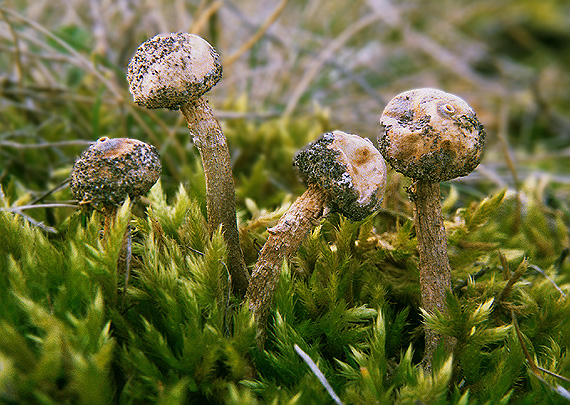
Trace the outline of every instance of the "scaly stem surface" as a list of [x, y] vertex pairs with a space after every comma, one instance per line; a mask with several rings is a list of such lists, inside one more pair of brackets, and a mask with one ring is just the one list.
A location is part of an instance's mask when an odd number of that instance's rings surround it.
[[229, 152], [225, 137], [218, 121], [214, 116], [208, 103], [204, 96], [183, 105], [180, 109], [186, 120], [190, 130], [194, 136], [194, 141], [200, 153], [204, 170], [206, 183], [208, 224], [210, 235], [214, 233], [221, 224], [224, 239], [227, 245], [227, 264], [232, 282], [232, 289], [236, 295], [243, 297], [247, 289], [248, 283], [248, 276], [239, 239], [239, 233], [236, 220], [235, 197], [234, 183]]
[[249, 300], [250, 310], [254, 313], [257, 323], [257, 342], [259, 347], [263, 347], [266, 335], [266, 327], [283, 261], [297, 252], [306, 235], [313, 227], [316, 221], [321, 217], [326, 198], [325, 194], [315, 186], [309, 186], [306, 192], [296, 200], [281, 218], [275, 227], [268, 229], [270, 234], [260, 253], [254, 269], [246, 296]]
[[[415, 186], [415, 209], [414, 216], [418, 245], [420, 282], [422, 306], [429, 313], [446, 312], [446, 293], [451, 290], [451, 270], [447, 250], [447, 239], [441, 210], [440, 195], [440, 187], [438, 183], [428, 181], [418, 180]], [[425, 328], [425, 347], [424, 364], [431, 369], [431, 360], [434, 352], [443, 337], [430, 329]], [[452, 341], [445, 340], [448, 350], [452, 349]]]

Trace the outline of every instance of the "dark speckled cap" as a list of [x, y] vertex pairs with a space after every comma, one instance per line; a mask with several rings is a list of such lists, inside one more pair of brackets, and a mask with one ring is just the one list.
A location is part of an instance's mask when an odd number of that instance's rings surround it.
[[117, 206], [124, 202], [127, 196], [134, 199], [147, 193], [159, 178], [161, 171], [161, 165], [158, 152], [155, 147], [134, 139], [124, 138], [109, 139], [105, 137], [100, 139], [80, 155], [73, 167], [71, 173], [71, 191], [80, 204], [87, 204], [95, 206]]
[[129, 85], [129, 90], [137, 104], [151, 109], [158, 108], [179, 109], [181, 105], [191, 100], [196, 99], [208, 91], [222, 78], [222, 67], [219, 61], [219, 55], [207, 41], [196, 35], [178, 32], [166, 35], [158, 35], [141, 44], [128, 65], [127, 78]]
[[379, 152], [370, 141], [357, 135], [349, 134], [339, 131], [334, 131], [322, 135], [318, 140], [310, 144], [296, 155], [293, 163], [297, 170], [299, 176], [305, 185], [317, 185], [327, 194], [330, 208], [353, 220], [362, 220], [375, 211], [379, 206], [384, 194], [386, 182], [386, 166], [384, 160]]

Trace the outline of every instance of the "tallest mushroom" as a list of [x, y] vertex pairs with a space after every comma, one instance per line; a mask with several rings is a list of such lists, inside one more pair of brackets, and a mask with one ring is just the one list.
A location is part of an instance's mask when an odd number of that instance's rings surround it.
[[[380, 152], [395, 170], [414, 180], [411, 192], [411, 199], [414, 205], [414, 219], [418, 244], [420, 283], [422, 306], [428, 313], [445, 312], [446, 295], [451, 286], [451, 271], [447, 250], [447, 241], [441, 209], [440, 182], [469, 174], [480, 163], [485, 143], [485, 132], [474, 111], [465, 101], [454, 95], [436, 89], [424, 88], [404, 92], [392, 99], [385, 108], [380, 119], [382, 129], [378, 139]], [[424, 364], [431, 367], [431, 356], [442, 338], [432, 330], [426, 328]], [[451, 342], [446, 339], [446, 346], [451, 349]]]
[[128, 66], [127, 78], [129, 83], [129, 89], [138, 105], [153, 109], [157, 108], [180, 109], [187, 122], [201, 156], [206, 182], [208, 222], [210, 234], [216, 231], [220, 225], [228, 248], [228, 267], [232, 281], [232, 290], [242, 297], [247, 290], [248, 278], [241, 248], [236, 220], [234, 183], [229, 152], [224, 134], [207, 101], [203, 95], [208, 91], [221, 79], [222, 69], [217, 52], [208, 42], [198, 36], [185, 33], [174, 33], [167, 35], [157, 35], [140, 45]]

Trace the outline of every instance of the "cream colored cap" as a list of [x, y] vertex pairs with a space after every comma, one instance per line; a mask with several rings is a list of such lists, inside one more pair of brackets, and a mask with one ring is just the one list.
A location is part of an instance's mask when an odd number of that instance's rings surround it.
[[318, 140], [310, 144], [295, 156], [294, 164], [302, 181], [307, 185], [317, 185], [326, 192], [331, 208], [341, 213], [351, 220], [360, 220], [373, 213], [379, 206], [385, 192], [386, 180], [386, 165], [381, 155], [369, 139], [339, 131], [334, 131], [322, 135]]
[[393, 98], [385, 108], [380, 120], [381, 130], [378, 141], [380, 152], [395, 170], [410, 178], [440, 182], [469, 174], [481, 162], [485, 141], [485, 132], [474, 111], [463, 99], [443, 91], [429, 88], [424, 88], [404, 92]]
[[208, 42], [196, 35], [184, 33], [174, 33], [166, 35], [158, 35], [146, 41], [140, 45], [128, 66], [127, 79], [129, 83], [129, 90], [133, 96], [136, 104], [149, 108], [162, 108], [177, 109], [188, 101], [198, 98], [208, 91], [221, 79], [222, 69], [217, 52]]

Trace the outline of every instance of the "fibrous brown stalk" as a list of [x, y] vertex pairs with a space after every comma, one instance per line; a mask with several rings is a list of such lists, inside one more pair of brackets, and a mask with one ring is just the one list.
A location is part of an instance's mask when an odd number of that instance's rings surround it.
[[266, 326], [275, 291], [280, 274], [283, 261], [291, 256], [297, 251], [307, 234], [322, 215], [326, 198], [326, 194], [316, 186], [309, 186], [305, 193], [298, 198], [281, 218], [275, 227], [268, 229], [270, 235], [259, 254], [259, 258], [255, 266], [247, 293], [250, 309], [254, 314], [258, 324], [256, 339], [259, 347], [263, 347], [266, 335]]
[[225, 137], [218, 121], [213, 114], [207, 100], [202, 96], [181, 106], [180, 109], [188, 124], [189, 129], [194, 135], [194, 142], [200, 153], [204, 170], [206, 185], [208, 222], [210, 235], [214, 233], [221, 224], [224, 239], [227, 245], [227, 264], [232, 282], [232, 290], [238, 296], [243, 297], [247, 289], [248, 283], [248, 276], [239, 240], [239, 234], [237, 226], [235, 204], [235, 191], [229, 152]]
[[[451, 270], [447, 250], [447, 239], [441, 210], [440, 193], [440, 187], [439, 183], [426, 180], [416, 180], [413, 198], [414, 202], [414, 218], [418, 243], [420, 280], [422, 307], [430, 314], [446, 311], [446, 294], [451, 291]], [[435, 350], [442, 340], [442, 336], [426, 326], [425, 331], [425, 345], [424, 364], [429, 368]], [[450, 352], [452, 348], [452, 341], [446, 337], [445, 343]]]

